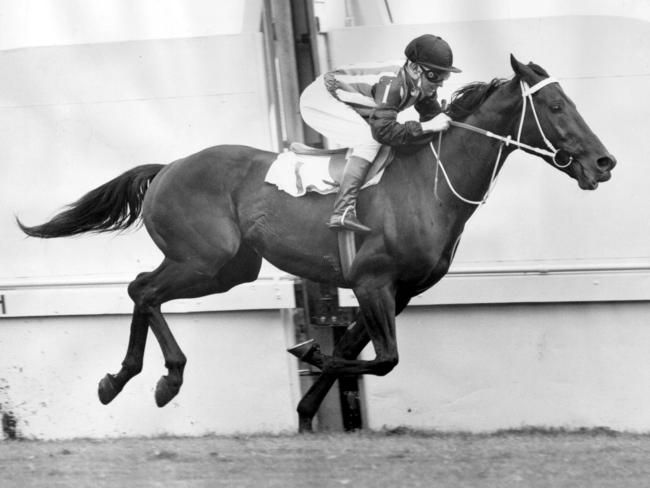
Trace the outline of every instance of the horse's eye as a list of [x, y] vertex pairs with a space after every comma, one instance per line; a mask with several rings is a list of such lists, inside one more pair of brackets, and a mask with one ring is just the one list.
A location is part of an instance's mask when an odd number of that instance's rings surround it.
[[550, 108], [552, 112], [557, 113], [561, 112], [563, 108], [561, 103], [555, 103], [551, 105]]

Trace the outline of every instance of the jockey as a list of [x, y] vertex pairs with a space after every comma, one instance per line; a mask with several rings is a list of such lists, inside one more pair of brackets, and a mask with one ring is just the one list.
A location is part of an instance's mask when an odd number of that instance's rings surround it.
[[[437, 90], [449, 77], [451, 72], [458, 73], [459, 69], [453, 66], [453, 55], [448, 43], [438, 36], [426, 34], [413, 39], [406, 47], [405, 54], [407, 59], [404, 64], [369, 64], [348, 66], [328, 72], [318, 78], [305, 89], [300, 98], [300, 110], [304, 121], [315, 130], [334, 142], [351, 148], [347, 160], [333, 213], [327, 225], [334, 230], [345, 229], [362, 233], [371, 232], [370, 228], [361, 223], [356, 216], [355, 206], [358, 193], [366, 175], [382, 144], [393, 146], [408, 145], [424, 133], [442, 131], [448, 128], [450, 119], [442, 110], [437, 98]], [[397, 122], [398, 113], [413, 105], [420, 115], [420, 121]]]

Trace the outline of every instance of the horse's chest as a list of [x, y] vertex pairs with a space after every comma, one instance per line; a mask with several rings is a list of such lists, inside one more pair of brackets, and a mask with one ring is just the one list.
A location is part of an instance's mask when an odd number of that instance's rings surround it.
[[399, 268], [401, 271], [400, 281], [405, 282], [409, 282], [419, 287], [428, 285], [431, 286], [447, 273], [450, 263], [449, 256], [445, 253], [414, 253], [408, 256], [403, 256]]
[[417, 233], [408, 237], [404, 236], [396, 241], [394, 249], [397, 263], [397, 268], [401, 270], [399, 281], [411, 283], [416, 288], [428, 288], [437, 282], [447, 273], [452, 259], [453, 241], [448, 237], [452, 234], [448, 231], [443, 234], [442, 232], [437, 235], [423, 235], [423, 232]]

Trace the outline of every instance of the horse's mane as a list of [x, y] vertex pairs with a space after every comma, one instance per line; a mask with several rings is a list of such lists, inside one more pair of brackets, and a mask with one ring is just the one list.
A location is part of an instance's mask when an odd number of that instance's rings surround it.
[[510, 80], [499, 78], [495, 78], [489, 82], [475, 82], [465, 85], [452, 94], [451, 101], [446, 112], [449, 117], [454, 120], [460, 120], [464, 119], [476, 111], [487, 99], [498, 88]]
[[[510, 80], [509, 79], [499, 78], [495, 78], [489, 82], [474, 82], [464, 86], [459, 89], [452, 94], [451, 101], [446, 111], [447, 115], [454, 120], [460, 120], [464, 119], [476, 111], [489, 97], [497, 89]], [[534, 63], [529, 63], [528, 67], [541, 76], [547, 77], [548, 73], [540, 66]]]

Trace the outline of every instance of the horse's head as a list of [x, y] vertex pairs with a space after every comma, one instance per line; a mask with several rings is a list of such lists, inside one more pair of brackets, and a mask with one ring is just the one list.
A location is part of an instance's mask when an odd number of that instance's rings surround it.
[[[581, 189], [596, 189], [599, 183], [609, 180], [616, 161], [589, 127], [578, 112], [575, 105], [562, 89], [558, 83], [538, 84], [549, 78], [547, 73], [540, 67], [532, 63], [524, 65], [511, 55], [511, 63], [516, 76], [514, 82], [522, 81], [533, 88], [532, 93], [533, 108], [528, 102], [521, 132], [521, 142], [542, 148], [549, 148], [552, 152], [556, 152], [554, 157], [546, 156], [543, 158], [577, 180]], [[522, 84], [524, 90], [528, 89]]]

